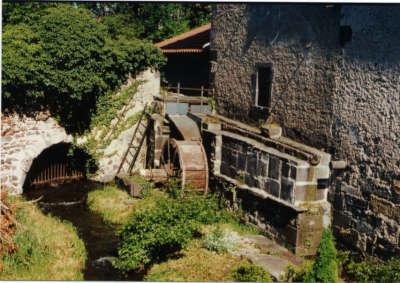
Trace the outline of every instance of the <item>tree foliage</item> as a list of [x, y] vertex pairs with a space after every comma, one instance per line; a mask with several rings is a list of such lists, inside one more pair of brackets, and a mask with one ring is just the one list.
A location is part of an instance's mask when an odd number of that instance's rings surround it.
[[129, 73], [133, 75], [148, 67], [158, 67], [163, 64], [164, 59], [160, 51], [149, 42], [117, 36], [113, 38], [109, 34], [106, 26], [96, 20], [95, 15], [85, 8], [64, 4], [47, 4], [43, 6], [31, 3], [7, 5], [6, 20], [3, 37], [3, 58], [2, 87], [4, 95], [3, 108], [23, 109], [40, 107], [49, 108], [52, 112], [68, 130], [82, 132], [89, 124], [98, 97], [109, 91], [113, 90], [126, 80]]
[[160, 41], [206, 23], [210, 21], [211, 12], [211, 8], [210, 4], [198, 3], [100, 3], [90, 5], [86, 4], [99, 18], [108, 28], [110, 33], [114, 35], [122, 35], [135, 36], [139, 38], [145, 38], [154, 42]]

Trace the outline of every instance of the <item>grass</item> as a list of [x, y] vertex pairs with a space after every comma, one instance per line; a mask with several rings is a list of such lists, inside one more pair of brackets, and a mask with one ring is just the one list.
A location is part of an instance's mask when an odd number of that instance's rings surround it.
[[179, 258], [172, 258], [165, 262], [154, 264], [148, 272], [145, 278], [146, 281], [232, 281], [231, 272], [247, 261], [226, 253], [220, 254], [201, 248], [201, 240], [193, 240], [186, 248], [182, 250]]
[[[150, 281], [233, 281], [233, 271], [248, 262], [236, 256], [226, 253], [218, 253], [210, 251], [203, 247], [203, 239], [199, 238], [195, 238], [188, 243], [185, 248], [169, 257], [164, 262], [152, 262], [148, 270], [145, 280]], [[127, 223], [131, 216], [142, 211], [152, 208], [160, 198], [169, 198], [168, 194], [160, 190], [151, 188], [141, 199], [130, 197], [128, 193], [119, 188], [115, 185], [109, 185], [103, 188], [91, 191], [88, 196], [89, 209], [101, 215], [106, 222], [122, 226]], [[201, 235], [217, 227], [228, 230], [234, 231], [241, 235], [256, 234], [260, 234], [259, 229], [252, 225], [247, 225], [240, 222], [234, 213], [229, 213], [229, 217], [223, 222], [216, 223], [211, 225], [203, 225]], [[141, 178], [133, 177], [136, 182], [142, 182]]]
[[11, 200], [17, 206], [16, 219], [19, 224], [14, 239], [19, 249], [14, 253], [1, 257], [3, 268], [0, 272], [0, 280], [83, 280], [83, 270], [85, 266], [86, 257], [86, 253], [83, 241], [78, 237], [78, 233], [71, 223], [61, 221], [55, 217], [43, 214], [35, 204], [26, 202], [22, 197], [18, 197]]
[[152, 206], [155, 204], [155, 200], [166, 195], [157, 190], [152, 190], [146, 198], [138, 199], [131, 197], [128, 193], [114, 185], [108, 185], [103, 188], [89, 192], [87, 202], [90, 210], [101, 215], [104, 221], [109, 224], [121, 226], [126, 223], [133, 213]]
[[134, 199], [130, 197], [128, 193], [112, 185], [108, 185], [101, 189], [99, 189], [89, 192], [87, 200], [89, 209], [94, 212], [100, 214], [103, 219], [106, 223], [113, 224], [123, 224], [128, 218], [131, 214], [133, 210]]

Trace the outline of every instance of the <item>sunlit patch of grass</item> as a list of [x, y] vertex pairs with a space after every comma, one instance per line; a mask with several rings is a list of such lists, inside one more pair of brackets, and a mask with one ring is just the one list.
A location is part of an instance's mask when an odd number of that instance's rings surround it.
[[200, 240], [193, 240], [185, 249], [180, 252], [181, 256], [178, 258], [172, 258], [164, 262], [152, 266], [145, 278], [146, 281], [232, 281], [231, 275], [232, 271], [238, 267], [246, 261], [227, 253], [216, 253], [203, 248]]
[[121, 224], [125, 223], [129, 216], [132, 212], [135, 201], [128, 193], [112, 185], [108, 185], [103, 188], [92, 191], [88, 193], [87, 203], [90, 210], [101, 215], [101, 216], [106, 223], [113, 224]]
[[85, 266], [86, 257], [86, 253], [83, 241], [78, 237], [78, 233], [72, 224], [51, 216], [43, 214], [37, 206], [33, 203], [26, 202], [21, 196], [12, 200], [15, 204], [17, 208], [16, 219], [19, 224], [14, 239], [18, 247], [17, 252], [2, 257], [3, 264], [3, 268], [0, 272], [0, 279], [5, 280], [82, 280], [84, 276], [82, 272]]
[[125, 224], [133, 213], [146, 208], [150, 207], [155, 204], [156, 199], [167, 196], [165, 194], [157, 190], [153, 190], [143, 199], [132, 198], [128, 193], [114, 185], [109, 185], [89, 192], [87, 201], [90, 210], [100, 215], [106, 223], [117, 225], [121, 225]]

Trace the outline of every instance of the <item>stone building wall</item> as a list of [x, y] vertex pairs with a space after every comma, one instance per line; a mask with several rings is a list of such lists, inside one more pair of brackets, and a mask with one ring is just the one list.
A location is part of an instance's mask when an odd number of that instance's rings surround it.
[[364, 253], [388, 256], [400, 254], [400, 184], [395, 185], [400, 179], [400, 14], [400, 5], [395, 6], [343, 6], [341, 10], [342, 17], [339, 25], [350, 27], [352, 31], [351, 39], [341, 47], [341, 56], [336, 65], [336, 86], [334, 96], [332, 131], [332, 139], [335, 143], [335, 158], [349, 160], [349, 169], [339, 175], [333, 187], [331, 198], [334, 210], [333, 226], [341, 242], [352, 245]]
[[[339, 243], [350, 246], [364, 253], [375, 254], [383, 257], [398, 254], [400, 250], [400, 95], [400, 6], [313, 5], [237, 4], [219, 4], [214, 6], [211, 39], [211, 49], [214, 54], [216, 72], [212, 76], [215, 89], [218, 113], [252, 125], [259, 125], [267, 119], [281, 125], [284, 135], [302, 143], [325, 150], [331, 154], [333, 160], [346, 160], [349, 165], [345, 170], [333, 172], [329, 198], [333, 207], [333, 228]], [[271, 109], [261, 109], [254, 107], [254, 83], [252, 77], [258, 63], [271, 63], [273, 67]]]
[[[335, 82], [333, 59], [337, 51], [339, 31], [335, 28], [338, 24], [339, 17], [338, 8], [317, 5], [276, 5], [254, 4], [247, 5], [229, 4], [222, 4], [214, 6], [211, 39], [211, 50], [217, 58], [216, 71], [214, 75], [214, 83], [217, 107], [219, 113], [228, 117], [255, 125], [259, 125], [259, 120], [265, 121], [268, 116], [273, 121], [283, 125], [285, 135], [292, 138], [300, 139], [308, 144], [319, 147], [324, 146], [330, 142], [329, 137], [332, 105], [333, 86]], [[256, 72], [257, 64], [267, 64], [272, 63], [273, 75], [271, 109], [264, 109], [255, 106], [255, 84], [253, 78]]]

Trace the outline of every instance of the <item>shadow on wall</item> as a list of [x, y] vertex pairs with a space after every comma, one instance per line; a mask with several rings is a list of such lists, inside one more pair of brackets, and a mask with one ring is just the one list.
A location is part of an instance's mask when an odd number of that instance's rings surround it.
[[270, 47], [280, 42], [285, 42], [286, 45], [292, 43], [304, 45], [310, 44], [311, 42], [319, 47], [324, 48], [321, 44], [329, 46], [331, 42], [327, 38], [327, 32], [331, 35], [332, 28], [328, 25], [335, 24], [339, 25], [339, 7], [330, 8], [325, 5], [277, 5], [251, 4], [246, 6], [247, 30], [247, 35], [244, 52], [248, 50], [253, 41], [257, 40], [262, 44]]

